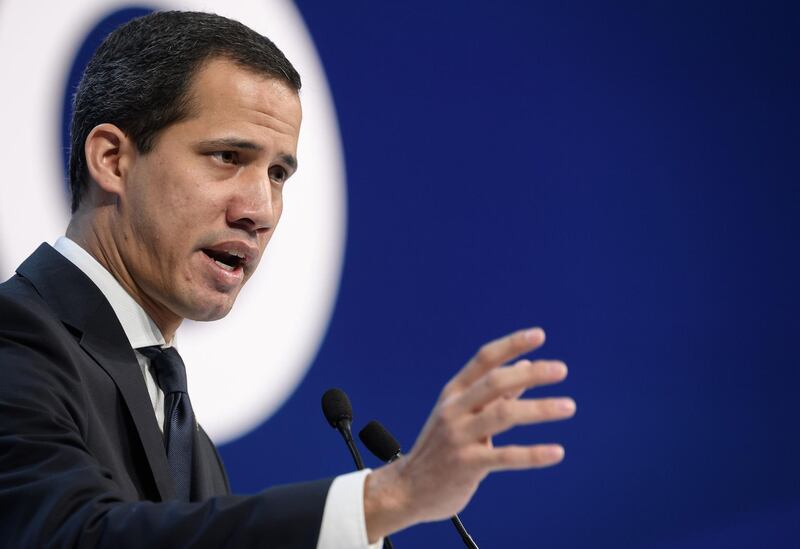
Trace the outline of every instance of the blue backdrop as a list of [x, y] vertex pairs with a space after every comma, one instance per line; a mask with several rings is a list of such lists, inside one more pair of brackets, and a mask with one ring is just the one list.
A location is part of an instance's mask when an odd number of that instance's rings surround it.
[[[357, 428], [373, 417], [382, 420], [409, 449], [444, 383], [485, 340], [520, 327], [541, 324], [549, 335], [540, 356], [562, 358], [572, 369], [568, 382], [537, 394], [570, 394], [578, 401], [578, 413], [571, 422], [514, 430], [497, 442], [561, 441], [567, 448], [565, 463], [553, 469], [490, 476], [461, 516], [481, 547], [616, 548], [797, 547], [800, 539], [800, 443], [797, 427], [799, 296], [798, 83], [800, 11], [793, 2], [365, 2], [297, 2], [322, 56], [338, 109], [346, 155], [349, 196], [348, 240], [343, 280], [331, 326], [309, 375], [284, 407], [257, 431], [221, 449], [236, 491], [253, 492], [272, 484], [338, 474], [352, 468], [346, 451], [319, 411], [319, 397], [330, 385], [346, 388], [354, 404]], [[397, 548], [461, 546], [448, 523], [422, 525], [394, 537]]]

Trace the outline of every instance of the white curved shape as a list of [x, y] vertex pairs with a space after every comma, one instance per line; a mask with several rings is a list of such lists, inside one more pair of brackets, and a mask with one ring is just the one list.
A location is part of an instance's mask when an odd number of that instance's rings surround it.
[[[346, 188], [343, 156], [335, 110], [324, 72], [310, 36], [293, 3], [284, 0], [207, 2], [159, 0], [148, 4], [154, 8], [211, 11], [238, 20], [275, 41], [304, 78], [301, 93], [304, 119], [297, 153], [301, 168], [284, 190], [285, 208], [281, 222], [256, 273], [243, 290], [227, 318], [213, 323], [186, 322], [178, 332], [178, 345], [187, 364], [192, 401], [198, 418], [217, 444], [227, 442], [253, 429], [273, 413], [296, 388], [313, 360], [329, 323], [337, 292], [345, 246]], [[60, 154], [60, 125], [64, 86], [73, 58], [89, 31], [104, 17], [117, 10], [138, 5], [126, 2], [92, 0], [49, 4], [46, 18], [22, 0], [0, 1], [0, 72], [15, 76], [0, 93], [0, 120], [4, 121], [0, 139], [0, 161], [5, 168], [0, 185], [0, 274], [4, 280], [42, 240], [52, 242], [64, 232], [69, 214], [66, 194], [60, 191], [63, 179]]]

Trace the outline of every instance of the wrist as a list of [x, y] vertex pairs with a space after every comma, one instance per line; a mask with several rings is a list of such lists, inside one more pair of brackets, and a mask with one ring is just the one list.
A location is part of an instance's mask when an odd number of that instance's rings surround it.
[[419, 522], [414, 515], [408, 480], [404, 474], [405, 464], [406, 459], [402, 458], [394, 462], [372, 471], [367, 477], [364, 484], [364, 514], [368, 538], [370, 543], [374, 543], [379, 539]]

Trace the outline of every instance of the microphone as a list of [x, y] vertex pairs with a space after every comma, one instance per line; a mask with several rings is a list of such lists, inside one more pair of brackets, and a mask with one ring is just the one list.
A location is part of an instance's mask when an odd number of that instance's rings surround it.
[[[402, 456], [400, 444], [382, 424], [375, 420], [371, 420], [359, 433], [359, 438], [369, 451], [381, 460], [388, 463], [392, 462], [398, 459]], [[450, 518], [466, 547], [473, 549], [479, 549], [477, 545], [466, 530], [457, 514]]]
[[351, 404], [349, 399], [342, 389], [335, 388], [331, 388], [324, 393], [322, 399], [322, 409], [326, 419], [333, 428], [337, 429], [344, 439], [347, 446], [358, 470], [364, 469], [364, 463], [353, 440], [351, 426], [353, 417]]
[[[321, 401], [323, 413], [326, 419], [333, 428], [337, 429], [342, 436], [355, 463], [357, 470], [364, 470], [364, 464], [359, 452], [353, 441], [351, 426], [353, 417], [351, 404], [349, 399], [342, 389], [335, 388], [331, 388], [324, 393]], [[385, 536], [383, 545], [384, 549], [393, 549], [393, 545], [389, 536]]]
[[401, 447], [399, 443], [387, 429], [378, 421], [372, 419], [359, 433], [359, 437], [362, 442], [367, 448], [372, 453], [382, 461], [389, 463], [394, 461], [401, 456]]

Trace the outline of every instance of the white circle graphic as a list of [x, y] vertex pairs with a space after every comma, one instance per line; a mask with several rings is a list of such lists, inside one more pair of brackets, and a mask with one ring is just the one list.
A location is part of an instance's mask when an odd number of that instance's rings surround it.
[[[346, 187], [342, 148], [333, 102], [314, 43], [295, 6], [289, 0], [204, 2], [161, 0], [147, 3], [151, 8], [208, 11], [236, 19], [273, 40], [292, 62], [304, 80], [301, 95], [304, 117], [297, 154], [301, 168], [284, 190], [285, 209], [279, 226], [256, 273], [243, 290], [229, 316], [213, 323], [185, 322], [178, 332], [178, 345], [187, 364], [192, 401], [199, 420], [217, 444], [227, 442], [253, 429], [272, 414], [296, 388], [316, 355], [334, 307], [344, 252], [346, 213]], [[65, 81], [74, 57], [89, 31], [108, 14], [137, 4], [116, 1], [88, 0], [50, 3], [44, 16], [23, 0], [0, 1], [0, 72], [7, 76], [0, 97], [0, 161], [5, 168], [0, 185], [0, 277], [3, 281], [43, 241], [53, 243], [64, 231], [70, 216], [61, 161], [60, 123]]]

